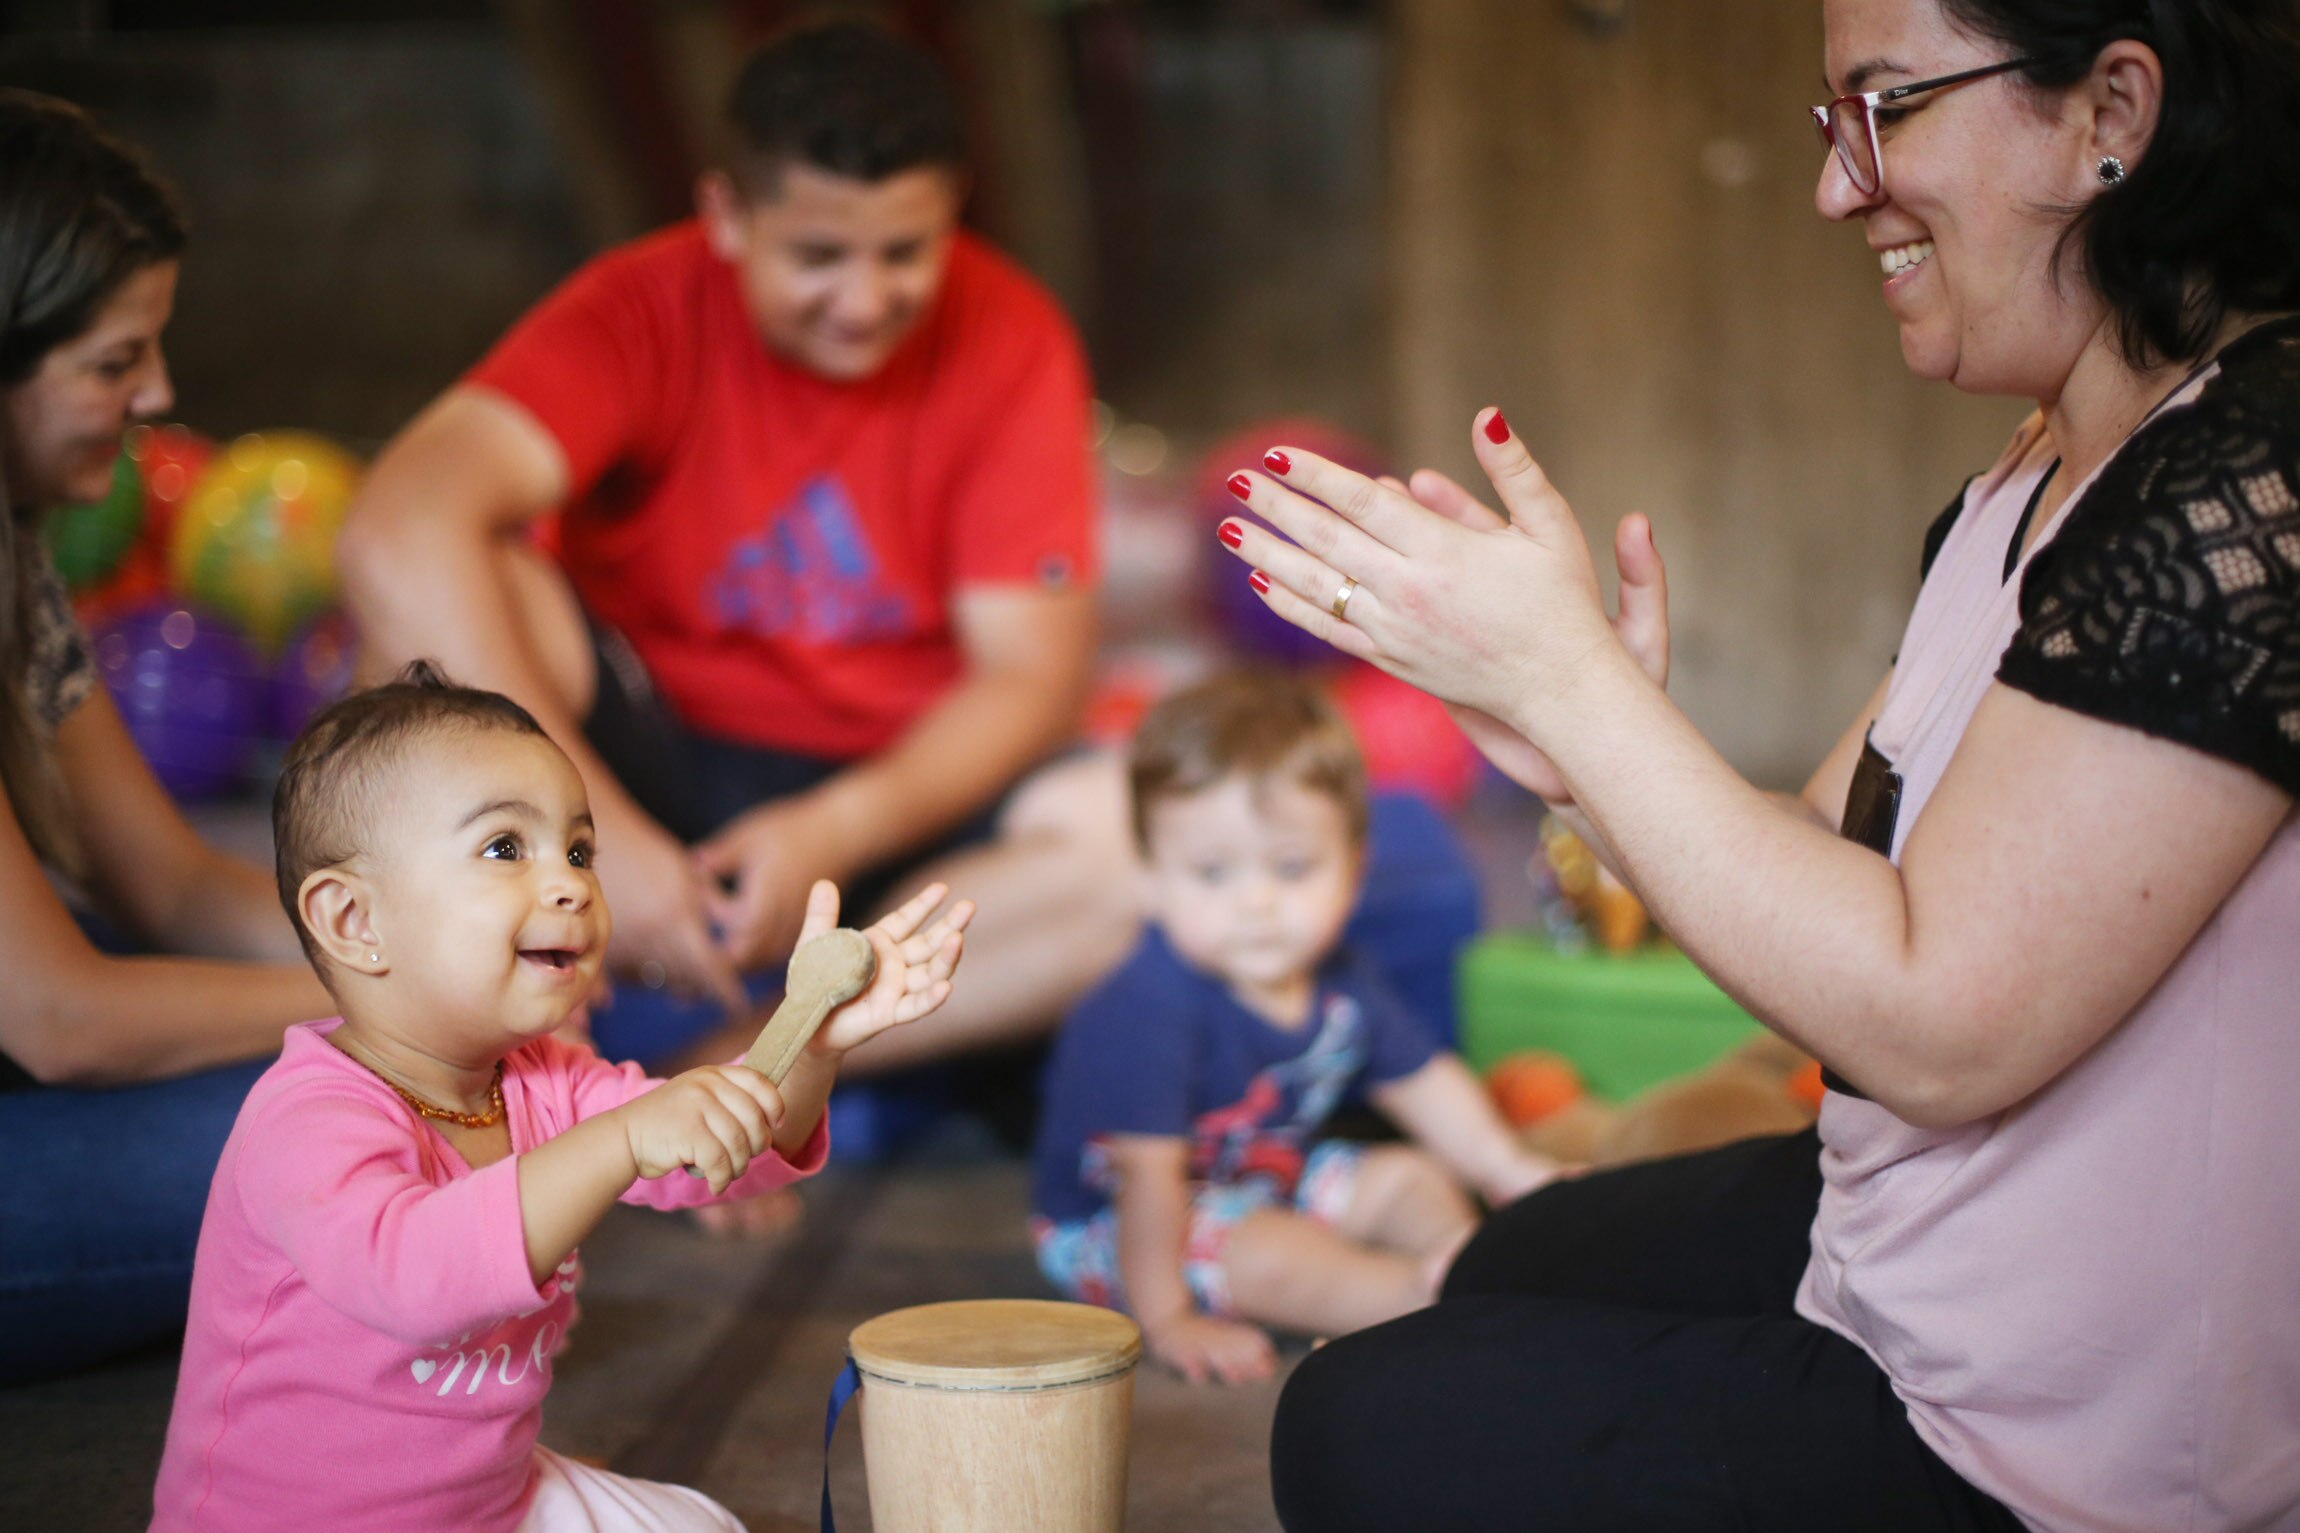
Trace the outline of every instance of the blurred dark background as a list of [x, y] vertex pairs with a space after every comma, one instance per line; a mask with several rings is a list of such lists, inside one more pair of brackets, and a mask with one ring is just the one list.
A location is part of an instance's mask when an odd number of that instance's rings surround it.
[[[980, 180], [969, 217], [1049, 283], [1086, 333], [1113, 437], [1113, 599], [1162, 604], [1204, 531], [1157, 508], [1187, 505], [1199, 456], [1218, 439], [1276, 416], [1316, 418], [1364, 439], [1392, 462], [1473, 474], [1467, 423], [1480, 405], [1502, 402], [1602, 544], [1619, 515], [1648, 511], [1672, 566], [1678, 697], [1731, 759], [1769, 785], [1796, 783], [1881, 676], [1907, 613], [1921, 528], [1968, 474], [1990, 461], [2021, 408], [1909, 380], [1858, 232], [1823, 225], [1810, 204], [1821, 152], [1801, 111], [1820, 75], [1819, 5], [1706, 0], [889, 0], [873, 7], [910, 27], [950, 66], [968, 102]], [[811, 6], [760, 0], [0, 0], [0, 79], [75, 99], [145, 146], [181, 190], [197, 224], [171, 338], [182, 420], [215, 436], [282, 425], [315, 428], [369, 452], [476, 358], [507, 323], [591, 252], [684, 214], [729, 79], [747, 44]]]
[[[509, 321], [588, 253], [684, 214], [733, 68], [748, 43], [814, 7], [744, 0], [7, 0], [0, 79], [76, 100], [146, 147], [183, 194], [197, 222], [172, 340], [184, 418], [214, 435], [294, 422], [372, 446], [468, 364]], [[1119, 408], [1189, 436], [1282, 408], [1309, 411], [1370, 435], [1383, 429], [1377, 368], [1383, 28], [1368, 0], [1162, 1], [1136, 4], [911, 3], [879, 7], [923, 38], [963, 82], [980, 176], [970, 217], [1053, 285], [1086, 330], [1104, 391]], [[1283, 383], [1247, 356], [1301, 359]]]

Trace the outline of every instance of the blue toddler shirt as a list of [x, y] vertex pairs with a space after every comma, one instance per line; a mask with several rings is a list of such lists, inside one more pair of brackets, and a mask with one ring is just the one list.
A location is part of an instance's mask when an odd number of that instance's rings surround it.
[[1438, 1046], [1373, 966], [1344, 949], [1319, 968], [1311, 1017], [1299, 1030], [1280, 1029], [1242, 1006], [1221, 982], [1187, 967], [1153, 924], [1125, 963], [1076, 1006], [1065, 1023], [1048, 1066], [1041, 1125], [1034, 1152], [1032, 1212], [1059, 1225], [1089, 1218], [1108, 1205], [1113, 1188], [1103, 1166], [1101, 1142], [1115, 1133], [1190, 1139], [1192, 1181], [1225, 1184], [1266, 1177], [1280, 1195], [1290, 1196], [1319, 1130], [1352, 1087], [1380, 1085], [1412, 1074], [1436, 1054]]

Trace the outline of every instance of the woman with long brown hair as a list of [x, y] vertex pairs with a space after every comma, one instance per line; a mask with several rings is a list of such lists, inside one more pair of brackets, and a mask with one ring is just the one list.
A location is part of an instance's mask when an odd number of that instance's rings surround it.
[[291, 1023], [330, 1012], [278, 905], [268, 871], [217, 853], [185, 822], [141, 758], [102, 685], [39, 534], [49, 508], [103, 498], [124, 430], [173, 403], [160, 337], [172, 308], [185, 230], [175, 205], [138, 156], [67, 104], [22, 91], [0, 91], [0, 787], [0, 1165], [0, 1383], [79, 1365], [167, 1333], [181, 1322], [208, 1177], [244, 1092]]

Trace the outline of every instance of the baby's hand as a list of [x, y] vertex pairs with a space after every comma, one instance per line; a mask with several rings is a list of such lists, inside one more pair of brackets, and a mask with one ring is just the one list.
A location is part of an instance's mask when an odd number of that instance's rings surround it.
[[784, 1110], [780, 1095], [766, 1077], [741, 1065], [703, 1067], [681, 1074], [615, 1110], [621, 1118], [629, 1151], [641, 1178], [656, 1178], [686, 1166], [707, 1180], [713, 1194], [723, 1192], [771, 1142]]
[[[976, 911], [972, 901], [960, 900], [929, 926], [928, 919], [948, 895], [947, 885], [935, 883], [864, 931], [878, 962], [873, 983], [861, 994], [832, 1012], [807, 1047], [835, 1059], [885, 1029], [925, 1017], [946, 1001], [963, 948], [962, 933]], [[818, 881], [811, 890], [800, 942], [837, 926], [839, 891], [827, 881]]]
[[1192, 1383], [1202, 1383], [1211, 1378], [1226, 1384], [1254, 1383], [1270, 1378], [1276, 1367], [1275, 1351], [1266, 1332], [1249, 1324], [1223, 1320], [1191, 1311], [1146, 1330], [1146, 1341], [1153, 1356]]

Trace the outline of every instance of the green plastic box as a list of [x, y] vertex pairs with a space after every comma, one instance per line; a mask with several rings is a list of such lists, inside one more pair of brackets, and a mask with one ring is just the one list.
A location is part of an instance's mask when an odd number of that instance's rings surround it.
[[1593, 947], [1581, 953], [1563, 954], [1537, 934], [1500, 933], [1483, 936], [1464, 950], [1459, 970], [1460, 1046], [1465, 1059], [1481, 1072], [1511, 1053], [1532, 1049], [1553, 1050], [1575, 1064], [1593, 1096], [1616, 1102], [1712, 1062], [1758, 1031], [1760, 1026], [1673, 947], [1659, 946], [1616, 957]]

